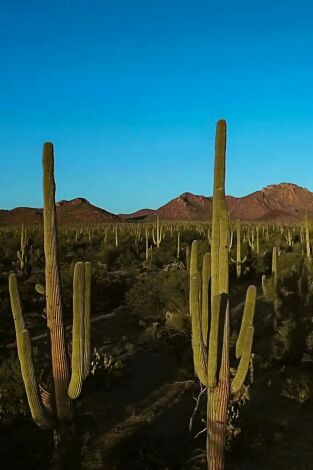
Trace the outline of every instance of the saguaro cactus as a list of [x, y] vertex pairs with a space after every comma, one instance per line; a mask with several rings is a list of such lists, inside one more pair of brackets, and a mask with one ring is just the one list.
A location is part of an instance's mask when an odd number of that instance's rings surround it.
[[310, 237], [310, 231], [308, 215], [306, 214], [304, 223], [305, 231], [305, 237], [306, 253], [306, 257], [308, 262], [312, 261], [311, 260], [311, 256]]
[[178, 228], [177, 237], [177, 259], [181, 258], [180, 257], [180, 231]]
[[71, 376], [65, 337], [65, 331], [63, 322], [61, 290], [59, 267], [57, 255], [57, 240], [53, 144], [45, 143], [43, 151], [43, 181], [44, 203], [44, 247], [46, 264], [45, 269], [45, 285], [47, 324], [50, 334], [53, 389], [51, 393], [43, 389], [37, 381], [31, 353], [31, 345], [29, 336], [22, 313], [21, 303], [19, 297], [16, 278], [13, 273], [9, 278], [10, 297], [16, 332], [19, 357], [30, 408], [35, 422], [41, 427], [54, 429], [54, 434], [57, 460], [60, 468], [65, 469], [76, 469], [80, 468], [79, 446], [74, 407], [72, 399], [77, 398], [80, 392], [82, 380], [88, 375], [90, 358], [90, 293], [91, 267], [90, 263], [79, 263], [75, 264], [73, 294], [73, 329], [72, 352], [72, 369]]
[[[229, 311], [228, 296], [229, 282], [228, 249], [229, 226], [225, 198], [225, 161], [226, 139], [226, 121], [217, 122], [212, 223], [211, 266], [211, 300], [209, 313], [209, 302], [203, 301], [203, 297], [207, 298], [208, 294], [207, 286], [210, 276], [207, 266], [209, 254], [205, 255], [203, 266], [202, 285], [200, 272], [191, 269], [190, 294], [190, 306], [192, 321], [192, 343], [195, 371], [200, 380], [207, 389], [208, 398], [207, 403], [207, 458], [209, 470], [220, 470], [224, 468], [224, 452], [226, 436], [227, 412], [230, 394], [238, 392], [244, 382], [249, 366], [254, 331], [253, 323], [256, 295], [256, 287], [252, 286], [248, 287], [241, 327], [236, 346], [236, 356], [240, 360], [235, 377], [231, 382], [230, 375], [229, 350]], [[192, 252], [196, 253], [195, 246]]]
[[20, 248], [17, 252], [17, 256], [19, 261], [21, 271], [24, 273], [29, 273], [31, 269], [30, 262], [31, 247], [28, 240], [26, 226], [25, 228], [22, 224], [21, 235], [20, 244]]
[[157, 246], [155, 247], [159, 248], [160, 244], [163, 239], [165, 234], [163, 234], [162, 230], [162, 226], [160, 226], [159, 217], [159, 215], [157, 215], [156, 226], [156, 234], [155, 236], [154, 227], [152, 229], [152, 233], [153, 243]]
[[242, 266], [245, 262], [246, 261], [246, 257], [245, 256], [242, 260], [241, 257], [241, 229], [240, 222], [238, 219], [236, 226], [236, 260], [231, 259], [232, 263], [236, 263], [236, 272], [238, 280], [241, 276], [242, 270]]

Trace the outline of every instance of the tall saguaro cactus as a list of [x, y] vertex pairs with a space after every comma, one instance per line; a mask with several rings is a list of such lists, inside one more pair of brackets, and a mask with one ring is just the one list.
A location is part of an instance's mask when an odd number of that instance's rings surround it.
[[[236, 346], [236, 357], [240, 360], [235, 377], [231, 382], [230, 373], [229, 350], [229, 306], [228, 299], [229, 283], [228, 250], [229, 227], [228, 216], [225, 199], [225, 163], [226, 141], [226, 121], [217, 121], [213, 203], [211, 256], [211, 273], [207, 266], [210, 255], [206, 254], [203, 263], [202, 278], [197, 268], [190, 272], [190, 306], [192, 321], [192, 343], [195, 371], [202, 384], [207, 387], [207, 461], [209, 470], [222, 470], [224, 466], [224, 452], [226, 436], [227, 412], [230, 394], [238, 392], [244, 382], [249, 366], [254, 331], [253, 323], [256, 295], [256, 288], [252, 286], [248, 287], [241, 327]], [[211, 302], [202, 299], [208, 296], [207, 284], [211, 278]], [[197, 251], [195, 246], [197, 242], [193, 242], [193, 254]]]
[[43, 182], [44, 204], [44, 235], [46, 299], [47, 324], [50, 336], [52, 373], [53, 379], [53, 390], [49, 394], [37, 381], [32, 356], [30, 339], [23, 316], [15, 274], [10, 275], [9, 279], [10, 297], [16, 332], [19, 357], [29, 404], [34, 421], [41, 427], [53, 429], [54, 433], [57, 460], [61, 469], [79, 469], [80, 465], [79, 452], [79, 445], [73, 400], [79, 396], [83, 379], [88, 375], [90, 359], [90, 296], [91, 264], [79, 262], [75, 264], [73, 290], [73, 328], [72, 351], [72, 372], [70, 366], [65, 337], [65, 330], [63, 320], [60, 276], [58, 260], [54, 170], [54, 156], [52, 143], [45, 143], [43, 151]]

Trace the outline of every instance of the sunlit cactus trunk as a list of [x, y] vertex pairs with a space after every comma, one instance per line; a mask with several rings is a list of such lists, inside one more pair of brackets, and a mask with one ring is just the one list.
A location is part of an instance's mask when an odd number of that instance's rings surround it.
[[209, 470], [220, 470], [224, 468], [227, 419], [227, 412], [230, 393], [230, 376], [229, 353], [229, 313], [227, 306], [226, 311], [224, 324], [223, 345], [221, 363], [218, 384], [214, 387], [208, 387], [207, 412], [207, 461]]
[[52, 143], [45, 143], [43, 151], [43, 181], [44, 209], [43, 213], [44, 223], [44, 239], [46, 294], [47, 325], [50, 331], [52, 368], [54, 387], [56, 415], [59, 426], [54, 432], [57, 457], [61, 468], [79, 468], [79, 447], [74, 408], [74, 404], [68, 395], [68, 388], [70, 381], [70, 370], [65, 338], [65, 332], [63, 320], [60, 276], [57, 255], [57, 240], [54, 173], [54, 156]]

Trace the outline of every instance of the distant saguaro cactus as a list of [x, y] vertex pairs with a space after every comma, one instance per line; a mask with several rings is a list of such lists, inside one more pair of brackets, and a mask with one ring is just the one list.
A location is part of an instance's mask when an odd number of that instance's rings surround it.
[[21, 230], [20, 248], [17, 252], [17, 256], [19, 261], [21, 271], [24, 273], [28, 273], [31, 271], [30, 260], [31, 253], [32, 247], [30, 246], [29, 239], [28, 239], [26, 227], [25, 228], [23, 224]]
[[242, 270], [242, 266], [245, 262], [246, 261], [246, 257], [245, 256], [242, 260], [241, 257], [241, 229], [240, 222], [238, 219], [236, 226], [236, 260], [231, 259], [232, 263], [236, 264], [236, 272], [238, 280], [241, 276]]

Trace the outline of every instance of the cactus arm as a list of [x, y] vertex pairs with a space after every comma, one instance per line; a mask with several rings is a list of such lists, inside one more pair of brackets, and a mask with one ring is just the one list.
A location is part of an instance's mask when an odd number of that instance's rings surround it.
[[12, 312], [15, 326], [16, 334], [20, 334], [24, 330], [26, 330], [26, 325], [23, 314], [18, 288], [17, 279], [15, 274], [10, 274], [9, 279], [9, 292]]
[[24, 268], [24, 261], [23, 256], [20, 250], [17, 251], [17, 256], [19, 260], [20, 264], [20, 267], [22, 271]]
[[207, 372], [208, 377], [207, 382], [208, 387], [213, 388], [216, 384], [217, 361], [218, 357], [218, 339], [220, 315], [222, 311], [222, 295], [216, 295], [213, 299], [213, 304], [211, 312], [211, 319], [209, 337], [208, 353]]
[[190, 304], [191, 310], [192, 336], [192, 345], [194, 364], [195, 371], [197, 376], [204, 386], [208, 385], [207, 384], [206, 349], [202, 337], [201, 325], [200, 300], [200, 276], [198, 271], [191, 276], [190, 289]]
[[18, 354], [21, 367], [22, 376], [25, 387], [28, 402], [32, 417], [35, 423], [40, 427], [44, 429], [53, 429], [54, 425], [53, 421], [49, 417], [42, 401], [38, 383], [37, 382], [32, 357], [31, 343], [29, 333], [27, 330], [23, 330], [18, 341]]
[[249, 326], [247, 330], [243, 349], [238, 367], [236, 374], [231, 384], [231, 389], [232, 393], [237, 393], [243, 384], [247, 374], [249, 366], [251, 354], [253, 339], [254, 334], [254, 330], [253, 326]]
[[9, 289], [12, 312], [15, 326], [17, 345], [18, 355], [24, 384], [28, 402], [32, 417], [35, 423], [40, 427], [44, 429], [49, 429], [53, 428], [53, 422], [48, 415], [44, 405], [42, 401], [38, 382], [37, 382], [32, 355], [30, 338], [25, 323], [22, 310], [18, 288], [17, 280], [15, 274], [11, 274], [9, 277]]
[[253, 325], [253, 319], [255, 310], [256, 298], [256, 287], [252, 285], [247, 288], [245, 303], [243, 315], [240, 330], [236, 344], [236, 357], [237, 359], [241, 357], [244, 348], [245, 340], [248, 328]]
[[90, 312], [91, 290], [91, 262], [85, 262], [85, 293], [84, 324], [84, 379], [90, 374], [91, 354], [91, 347], [90, 342], [91, 344], [90, 321]]
[[229, 232], [228, 228], [229, 224], [228, 215], [225, 207], [221, 212], [220, 221], [220, 232], [218, 252], [219, 260], [218, 283], [219, 293], [228, 293], [229, 287], [229, 272], [228, 259], [229, 251], [228, 253], [229, 236]]
[[198, 244], [197, 240], [194, 240], [192, 243], [191, 247], [190, 262], [190, 276], [197, 272], [197, 244]]
[[83, 368], [84, 360], [83, 362], [84, 342], [84, 321], [85, 299], [85, 281], [84, 262], [77, 262], [74, 269], [73, 286], [73, 318], [72, 341], [72, 366], [71, 379], [68, 388], [68, 396], [72, 399], [76, 399], [81, 393], [83, 377]]
[[[194, 240], [192, 243], [190, 252], [189, 271], [189, 283], [191, 283], [191, 279], [194, 274], [197, 273], [197, 240]], [[189, 304], [189, 309], [191, 315], [191, 307], [192, 309], [191, 302], [191, 297], [190, 295]]]
[[206, 347], [207, 345], [208, 336], [209, 314], [209, 291], [210, 273], [211, 267], [210, 265], [211, 261], [210, 252], [206, 252], [203, 259], [202, 274], [202, 312], [201, 314], [202, 332], [203, 341]]

